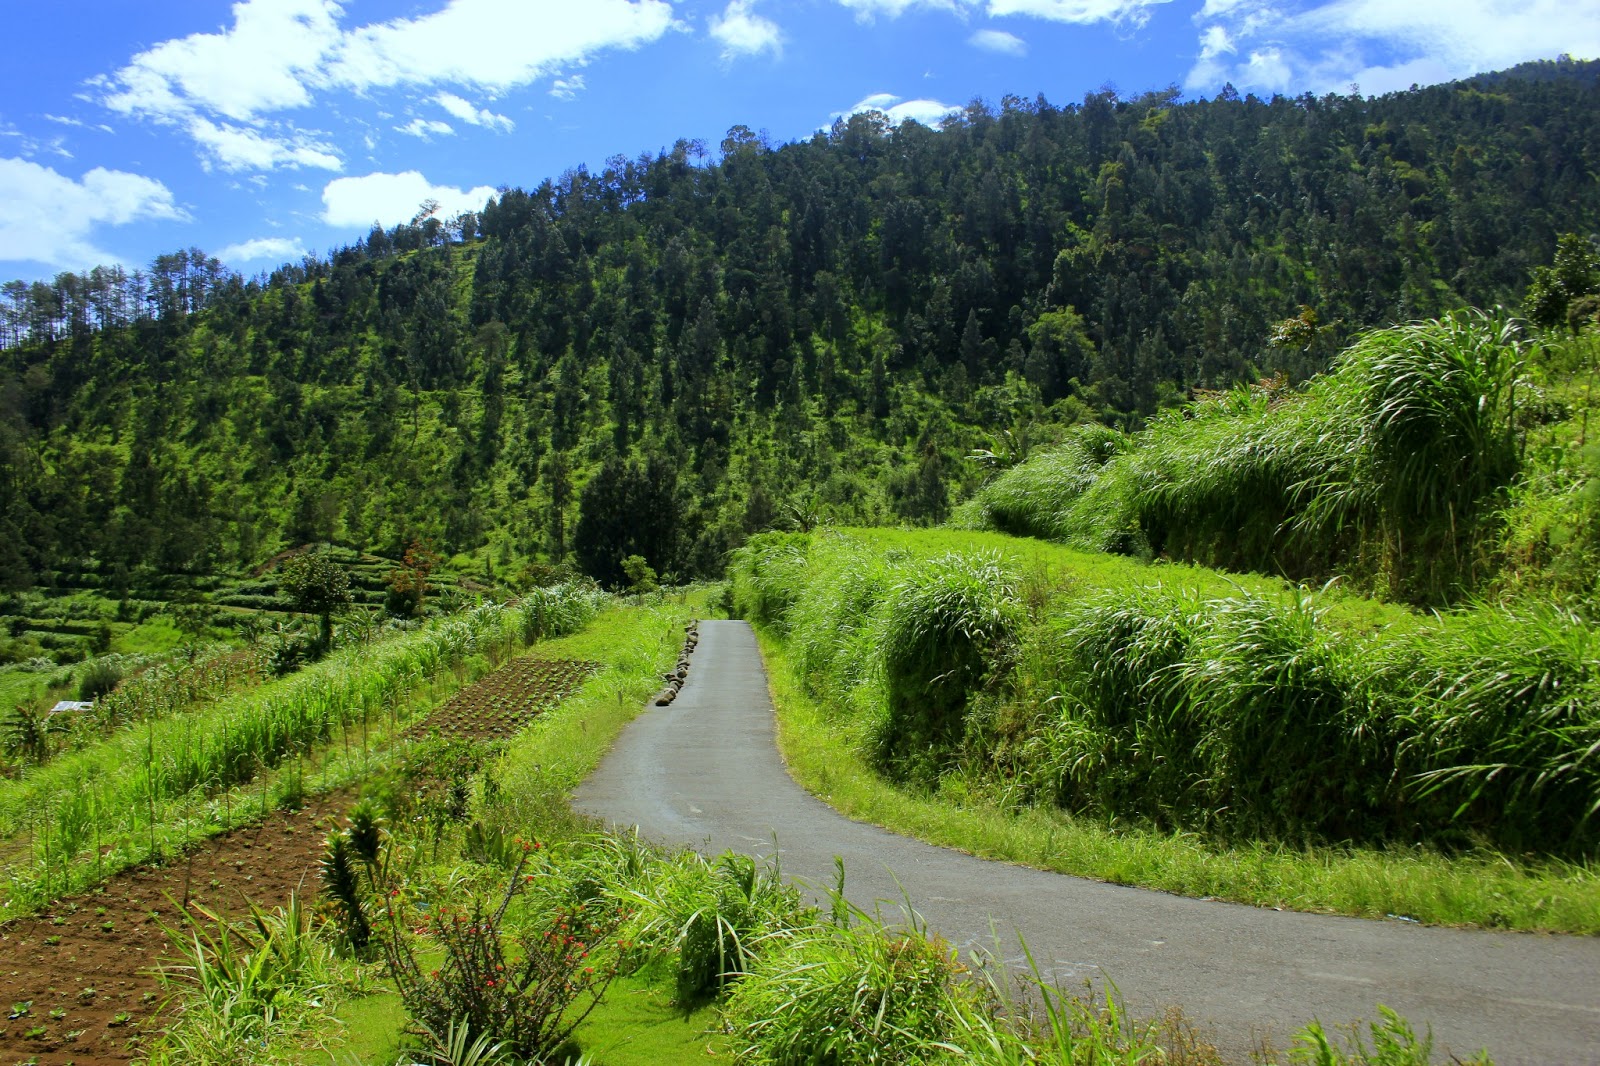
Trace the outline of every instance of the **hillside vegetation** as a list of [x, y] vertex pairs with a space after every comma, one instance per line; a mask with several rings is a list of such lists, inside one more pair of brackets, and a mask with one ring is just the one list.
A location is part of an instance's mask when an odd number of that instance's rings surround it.
[[[104, 269], [6, 289], [0, 308], [0, 578], [8, 589], [89, 586], [121, 599], [162, 575], [246, 574], [285, 548], [326, 541], [396, 559], [416, 539], [469, 562], [486, 582], [517, 577], [526, 564], [576, 563], [603, 582], [622, 582], [621, 561], [637, 553], [660, 575], [712, 575], [746, 534], [786, 522], [937, 523], [986, 473], [974, 452], [1011, 462], [1085, 418], [1130, 428], [1198, 388], [1219, 389], [1281, 371], [1293, 382], [1319, 370], [1356, 331], [1472, 306], [1520, 305], [1533, 267], [1550, 262], [1558, 234], [1600, 230], [1600, 196], [1588, 166], [1600, 148], [1593, 64], [1571, 63], [1370, 99], [1341, 96], [1179, 102], [1172, 91], [1123, 97], [1106, 90], [1064, 107], [1039, 99], [973, 105], [939, 131], [859, 114], [804, 142], [776, 146], [737, 126], [714, 152], [696, 142], [502, 193], [479, 214], [416, 220], [252, 280], [233, 275], [198, 250], [160, 257], [147, 272]], [[1304, 326], [1299, 344], [1267, 343], [1291, 317]]]
[[1596, 446], [1586, 437], [1592, 390], [1600, 362], [1600, 334], [1532, 336], [1506, 317], [1464, 310], [1440, 319], [1366, 333], [1336, 359], [1332, 370], [1296, 390], [1280, 379], [1218, 393], [1157, 417], [1143, 431], [1127, 435], [1101, 426], [1079, 427], [1057, 448], [1041, 451], [984, 486], [963, 510], [958, 522], [1143, 557], [1162, 556], [1317, 581], [1339, 574], [1386, 598], [1436, 606], [1480, 596], [1539, 592], [1575, 606], [1595, 607], [1600, 543]]
[[781, 635], [799, 677], [884, 776], [925, 789], [972, 789], [1014, 805], [1042, 804], [1118, 822], [1201, 832], [1218, 841], [1269, 839], [1300, 843], [1424, 843], [1449, 850], [1482, 845], [1509, 852], [1586, 856], [1600, 843], [1600, 715], [1600, 643], [1592, 626], [1550, 607], [1494, 608], [1431, 620], [1349, 597], [1171, 565], [1153, 566], [986, 534], [829, 531], [762, 535], [738, 552], [732, 574], [736, 609]]

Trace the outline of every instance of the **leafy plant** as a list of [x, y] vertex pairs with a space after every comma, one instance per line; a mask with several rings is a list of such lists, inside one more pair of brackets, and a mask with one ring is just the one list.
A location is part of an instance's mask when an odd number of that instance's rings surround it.
[[689, 1006], [725, 988], [744, 974], [761, 938], [803, 923], [807, 913], [794, 886], [784, 884], [777, 864], [760, 865], [751, 857], [728, 852], [710, 861], [697, 852], [685, 851], [674, 862], [658, 865], [644, 886], [628, 893], [629, 901], [639, 904], [639, 914], [630, 926], [639, 944], [664, 949], [676, 955], [676, 984], [679, 1003]]
[[873, 922], [845, 927], [824, 925], [766, 939], [747, 977], [729, 995], [727, 1013], [734, 1028], [742, 1061], [757, 1064], [921, 1063], [958, 1050], [951, 1043], [963, 1018], [980, 1010], [973, 987], [961, 979], [962, 971], [949, 944], [916, 930], [892, 934]]
[[[410, 1015], [435, 1033], [447, 1033], [455, 1024], [501, 1045], [518, 1059], [540, 1061], [562, 1045], [593, 1008], [617, 974], [616, 963], [595, 951], [613, 934], [622, 919], [617, 911], [597, 905], [580, 904], [559, 910], [515, 933], [506, 929], [507, 911], [526, 890], [524, 875], [531, 847], [513, 869], [497, 902], [475, 892], [467, 903], [441, 897], [420, 916], [398, 889], [387, 897], [383, 943], [389, 969]], [[431, 945], [443, 954], [438, 966], [425, 968], [419, 961], [409, 933], [414, 925], [425, 929]]]
[[909, 569], [892, 590], [884, 618], [881, 643], [888, 713], [878, 735], [877, 756], [883, 764], [912, 777], [931, 780], [939, 769], [925, 764], [930, 752], [935, 760], [960, 739], [964, 725], [963, 713], [972, 694], [1003, 661], [1016, 639], [1022, 619], [1016, 579], [994, 554], [949, 554]]
[[297, 894], [291, 894], [287, 906], [269, 914], [252, 904], [248, 920], [237, 928], [197, 903], [189, 905], [204, 921], [182, 907], [183, 925], [165, 930], [179, 962], [161, 967], [163, 982], [189, 991], [181, 1017], [167, 1032], [163, 1053], [166, 1062], [239, 1062], [301, 1014], [331, 978], [329, 950], [313, 935], [308, 913]]
[[364, 894], [355, 865], [354, 847], [351, 842], [351, 834], [346, 831], [335, 831], [326, 838], [322, 857], [319, 862], [319, 874], [323, 890], [336, 902], [342, 925], [341, 933], [353, 952], [358, 955], [364, 952], [371, 938], [371, 927], [366, 912]]
[[480, 1033], [474, 1038], [469, 1024], [452, 1019], [446, 1029], [440, 1032], [425, 1024], [419, 1025], [428, 1042], [411, 1053], [433, 1066], [500, 1066], [510, 1061], [504, 1042], [491, 1042], [488, 1034]]
[[[1409, 1022], [1389, 1007], [1379, 1004], [1380, 1019], [1369, 1024], [1372, 1045], [1368, 1046], [1357, 1028], [1353, 1029], [1347, 1048], [1340, 1045], [1318, 1021], [1311, 1022], [1298, 1033], [1290, 1055], [1291, 1062], [1308, 1066], [1430, 1066], [1434, 1061], [1432, 1050], [1433, 1042], [1431, 1031], [1419, 1038]], [[1485, 1050], [1468, 1059], [1451, 1056], [1451, 1062], [1492, 1066], [1492, 1061]]]

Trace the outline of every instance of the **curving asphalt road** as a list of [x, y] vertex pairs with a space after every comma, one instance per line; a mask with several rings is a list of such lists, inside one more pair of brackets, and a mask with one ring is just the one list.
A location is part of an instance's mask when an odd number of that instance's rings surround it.
[[1230, 1057], [1243, 1061], [1261, 1037], [1283, 1049], [1294, 1030], [1316, 1016], [1329, 1025], [1374, 1018], [1380, 1001], [1434, 1031], [1437, 1051], [1465, 1056], [1485, 1046], [1503, 1063], [1600, 1063], [1600, 939], [1455, 930], [1269, 910], [1123, 887], [974, 858], [846, 819], [793, 783], [775, 747], [771, 697], [754, 633], [742, 622], [705, 621], [687, 684], [671, 707], [649, 709], [625, 730], [614, 749], [573, 797], [577, 808], [661, 842], [770, 855], [775, 838], [785, 874], [819, 886], [832, 884], [835, 855], [846, 861], [847, 896], [858, 905], [897, 915], [903, 889], [930, 927], [961, 948], [1015, 945], [1019, 931], [1046, 972], [1068, 984], [1111, 978], [1135, 1013], [1150, 1016], [1175, 1003]]

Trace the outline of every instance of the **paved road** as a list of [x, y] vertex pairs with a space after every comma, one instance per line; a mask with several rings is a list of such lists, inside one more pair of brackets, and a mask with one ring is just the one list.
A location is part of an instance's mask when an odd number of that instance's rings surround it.
[[792, 782], [774, 744], [771, 700], [754, 635], [743, 622], [705, 621], [688, 681], [676, 703], [641, 714], [575, 797], [575, 807], [659, 841], [690, 845], [714, 853], [727, 849], [770, 855], [776, 837], [785, 874], [819, 885], [831, 884], [835, 854], [846, 861], [848, 897], [868, 909], [883, 899], [885, 914], [897, 914], [902, 885], [931, 928], [963, 947], [992, 947], [991, 925], [1010, 946], [1021, 931], [1040, 964], [1067, 984], [1110, 977], [1136, 1012], [1150, 1014], [1176, 1003], [1230, 1056], [1243, 1061], [1259, 1035], [1284, 1048], [1294, 1030], [1314, 1016], [1329, 1024], [1376, 1017], [1375, 1004], [1385, 1003], [1435, 1033], [1438, 1048], [1464, 1055], [1486, 1046], [1500, 1063], [1600, 1063], [1600, 939], [1435, 929], [1408, 924], [1281, 912], [1128, 888], [978, 859], [845, 819]]

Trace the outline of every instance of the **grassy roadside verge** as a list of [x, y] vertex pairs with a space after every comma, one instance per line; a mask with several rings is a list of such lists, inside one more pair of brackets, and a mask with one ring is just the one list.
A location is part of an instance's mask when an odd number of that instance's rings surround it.
[[769, 629], [757, 628], [777, 712], [779, 747], [796, 781], [846, 816], [982, 857], [1122, 884], [1262, 906], [1372, 918], [1398, 916], [1430, 924], [1600, 935], [1600, 879], [1591, 868], [1562, 863], [1517, 863], [1497, 855], [1446, 857], [1427, 849], [1297, 849], [1267, 845], [1227, 848], [1211, 847], [1193, 835], [1118, 828], [1040, 808], [1006, 809], [949, 782], [940, 793], [919, 793], [893, 785], [871, 770], [858, 748], [859, 733], [848, 716], [832, 712], [805, 693], [786, 648]]
[[[685, 622], [706, 615], [706, 590], [693, 590], [685, 595], [668, 594], [651, 603], [611, 605], [580, 632], [539, 643], [537, 655], [553, 659], [571, 658], [601, 663], [601, 670], [576, 693], [512, 739], [498, 758], [486, 767], [472, 804], [474, 818], [510, 836], [535, 837], [547, 846], [580, 840], [592, 834], [593, 825], [570, 811], [569, 794], [597, 766], [624, 727], [642, 712], [682, 648]], [[662, 1062], [714, 1061], [727, 1058], [726, 1038], [708, 1033], [715, 1009], [706, 1005], [688, 1015], [672, 1003], [671, 979], [651, 970], [617, 982], [579, 1030], [575, 1040], [610, 1066]], [[381, 977], [381, 964], [368, 963], [369, 976], [331, 997], [331, 1019], [312, 1024], [299, 1048], [282, 1051], [286, 1060], [308, 1066], [342, 1066], [353, 1061], [394, 1062], [409, 1021], [400, 1000]], [[442, 870], [458, 867], [461, 856], [449, 848], [432, 865]], [[351, 973], [361, 964], [344, 962]]]

